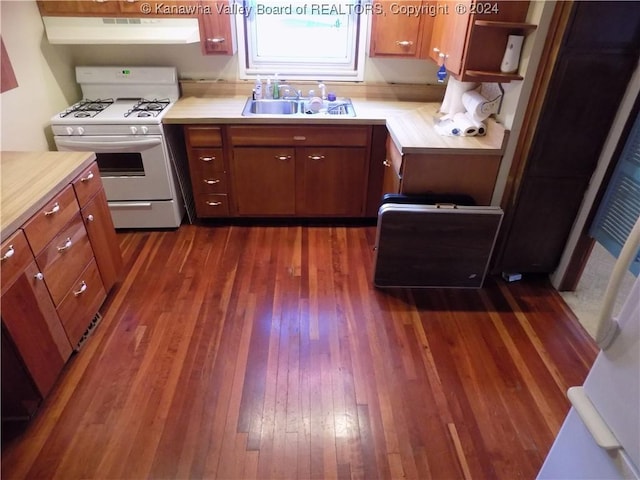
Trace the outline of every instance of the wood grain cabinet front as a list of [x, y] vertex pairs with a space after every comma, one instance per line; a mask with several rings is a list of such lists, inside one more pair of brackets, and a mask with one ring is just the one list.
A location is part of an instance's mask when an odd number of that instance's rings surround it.
[[429, 14], [429, 2], [419, 1], [400, 1], [396, 2], [382, 1], [376, 1], [373, 6], [370, 48], [370, 56], [428, 58], [428, 48], [430, 44], [433, 27], [434, 16]]
[[[1, 247], [2, 257], [2, 292], [1, 305], [2, 325], [16, 350], [17, 354], [41, 396], [44, 397], [50, 391], [72, 350], [70, 343], [60, 321], [44, 280], [44, 276], [36, 264], [22, 230], [18, 230], [15, 234], [7, 239]], [[3, 388], [3, 405], [6, 394], [10, 397], [15, 392], [7, 391]]]
[[197, 215], [202, 218], [211, 217], [225, 217], [229, 215], [229, 190], [227, 168], [222, 137], [222, 131], [221, 127], [197, 126], [186, 126], [185, 135], [187, 145], [189, 168]]

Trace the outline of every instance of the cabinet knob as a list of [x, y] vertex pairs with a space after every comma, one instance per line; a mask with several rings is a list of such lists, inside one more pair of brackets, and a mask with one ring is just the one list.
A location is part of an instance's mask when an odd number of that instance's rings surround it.
[[288, 160], [292, 158], [291, 155], [276, 155], [275, 158], [279, 160], [284, 161]]
[[413, 41], [404, 40], [402, 41], [396, 41], [396, 44], [399, 46], [404, 47], [408, 47], [413, 45]]
[[321, 160], [325, 158], [325, 156], [323, 155], [309, 155], [308, 158], [312, 160]]
[[217, 44], [223, 43], [226, 41], [224, 37], [214, 37], [212, 38], [207, 38], [207, 42]]
[[203, 182], [209, 185], [213, 185], [221, 182], [220, 181], [219, 179], [204, 179]]
[[209, 206], [218, 206], [222, 205], [222, 202], [218, 201], [216, 202], [206, 201], [206, 204]]
[[44, 279], [44, 275], [40, 272], [39, 272], [34, 275], [34, 277], [35, 279], [40, 280], [40, 281]]
[[86, 218], [87, 221], [89, 222], [93, 222], [95, 219], [93, 215], [91, 214], [89, 214]]
[[2, 261], [4, 261], [8, 259], [14, 255], [15, 251], [13, 245], [9, 245], [9, 249], [7, 251], [1, 258]]
[[436, 47], [434, 47], [433, 50], [434, 52], [438, 53], [439, 58], [447, 58], [450, 56], [442, 52]]
[[383, 162], [383, 165], [386, 167], [390, 167], [392, 166], [391, 162], [387, 159], [386, 158]]
[[82, 177], [80, 180], [80, 182], [85, 182], [89, 181], [94, 178], [94, 174], [90, 171], [87, 177]]
[[51, 210], [43, 212], [45, 216], [49, 216], [56, 213], [60, 211], [60, 207], [58, 202], [55, 202]]
[[79, 290], [73, 292], [74, 296], [78, 296], [85, 292], [87, 289], [88, 288], [86, 283], [84, 282], [86, 281], [82, 281], [80, 285], [80, 286]]
[[70, 238], [68, 236], [65, 242], [62, 246], [57, 247], [58, 252], [62, 252], [67, 250], [72, 246], [72, 242]]
[[215, 160], [216, 157], [212, 156], [207, 156], [209, 157], [200, 157], [200, 160], [206, 162], [210, 162], [214, 160]]

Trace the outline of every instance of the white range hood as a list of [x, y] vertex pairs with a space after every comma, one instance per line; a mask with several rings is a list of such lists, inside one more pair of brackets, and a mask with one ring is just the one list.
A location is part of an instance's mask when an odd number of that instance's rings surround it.
[[199, 27], [197, 18], [138, 18], [64, 17], [46, 16], [42, 17], [48, 39], [51, 44], [179, 44], [196, 43], [200, 41]]

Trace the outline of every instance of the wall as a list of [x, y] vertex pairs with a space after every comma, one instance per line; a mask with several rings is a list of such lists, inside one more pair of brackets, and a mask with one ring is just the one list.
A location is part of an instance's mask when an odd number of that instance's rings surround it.
[[0, 146], [1, 150], [48, 150], [53, 147], [52, 136], [48, 126], [51, 117], [77, 99], [79, 92], [75, 82], [70, 53], [63, 47], [49, 45], [45, 38], [42, 24], [35, 1], [1, 0], [0, 5], [0, 31], [19, 86], [0, 95], [1, 129]]

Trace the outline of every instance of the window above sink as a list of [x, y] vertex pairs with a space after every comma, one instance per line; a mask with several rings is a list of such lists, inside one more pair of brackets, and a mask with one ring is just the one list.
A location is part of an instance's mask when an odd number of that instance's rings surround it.
[[371, 5], [352, 1], [339, 1], [331, 3], [311, 3], [299, 0], [281, 2], [254, 0], [246, 0], [236, 4], [235, 13], [240, 38], [245, 38], [245, 48], [238, 48], [240, 78], [249, 79], [259, 75], [267, 76], [277, 72], [288, 79], [309, 79], [362, 81], [364, 77], [364, 63]]

